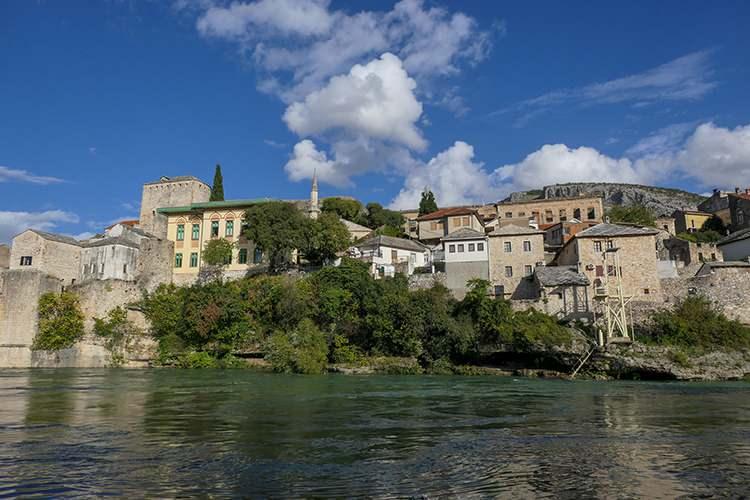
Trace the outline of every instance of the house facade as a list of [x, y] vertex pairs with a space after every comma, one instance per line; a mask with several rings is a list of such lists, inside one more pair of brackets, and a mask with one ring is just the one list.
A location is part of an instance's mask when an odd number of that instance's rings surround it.
[[434, 243], [440, 242], [444, 237], [456, 231], [463, 229], [470, 229], [475, 231], [484, 232], [484, 227], [479, 213], [474, 207], [455, 207], [441, 209], [435, 212], [418, 217], [416, 221], [418, 225], [417, 230], [419, 240], [423, 242]]
[[604, 223], [592, 227], [578, 234], [563, 247], [556, 260], [557, 265], [577, 266], [592, 284], [592, 288], [596, 289], [616, 279], [619, 273], [624, 295], [631, 297], [635, 300], [655, 302], [662, 299], [657, 260], [656, 243], [657, 230], [631, 226]]
[[563, 246], [578, 233], [598, 223], [594, 222], [582, 222], [574, 219], [569, 221], [564, 221], [553, 224], [540, 227], [544, 232], [544, 242], [545, 246], [554, 248]]
[[729, 261], [735, 261], [746, 260], [750, 255], [750, 228], [746, 228], [731, 234], [719, 241], [716, 245], [722, 252], [724, 260]]
[[[500, 202], [495, 205], [497, 216], [500, 220], [507, 219], [516, 221], [533, 220], [538, 224], [553, 224], [574, 219], [584, 222], [601, 222], [604, 214], [603, 202], [601, 197], [578, 197], [572, 198], [543, 199], [513, 202]], [[513, 224], [524, 225], [517, 222]]]
[[725, 226], [731, 226], [731, 218], [729, 206], [729, 199], [728, 197], [730, 193], [726, 191], [722, 191], [718, 189], [714, 189], [711, 196], [698, 205], [697, 208], [700, 211], [713, 214], [721, 219]]
[[456, 298], [461, 299], [466, 295], [468, 281], [475, 279], [489, 280], [489, 257], [488, 238], [483, 231], [479, 231], [469, 228], [462, 228], [442, 238], [442, 252], [446, 277], [446, 286]]
[[672, 216], [675, 221], [675, 231], [677, 234], [685, 232], [696, 232], [700, 230], [707, 221], [711, 219], [714, 215], [710, 213], [700, 211], [684, 210], [676, 210]]
[[369, 263], [371, 267], [371, 275], [378, 277], [391, 277], [398, 273], [410, 275], [418, 268], [424, 268], [430, 266], [430, 253], [427, 247], [416, 241], [407, 239], [379, 235], [355, 244], [353, 256], [358, 259]]
[[13, 238], [10, 255], [10, 270], [36, 270], [61, 280], [64, 286], [68, 286], [80, 281], [81, 243], [74, 238], [32, 229], [28, 229]]
[[544, 242], [544, 233], [533, 228], [510, 225], [499, 228], [488, 234], [489, 250], [489, 276], [494, 296], [507, 299], [524, 299], [534, 297], [535, 293], [532, 282], [535, 269], [539, 266], [545, 265]]
[[735, 232], [743, 229], [750, 228], [750, 189], [746, 189], [743, 193], [738, 188], [736, 192], [728, 195], [728, 203], [730, 215], [730, 222], [731, 230]]

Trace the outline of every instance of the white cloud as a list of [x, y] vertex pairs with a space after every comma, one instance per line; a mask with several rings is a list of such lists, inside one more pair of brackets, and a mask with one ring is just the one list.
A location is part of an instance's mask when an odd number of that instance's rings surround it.
[[323, 182], [337, 186], [344, 186], [348, 185], [348, 176], [341, 176], [336, 171], [336, 163], [328, 159], [326, 153], [318, 150], [315, 144], [310, 140], [303, 140], [295, 145], [292, 156], [285, 166], [285, 170], [292, 181], [299, 181], [305, 179], [312, 178], [314, 172], [317, 172], [319, 179]]
[[58, 210], [52, 210], [41, 212], [26, 212], [0, 211], [0, 242], [9, 242], [16, 235], [25, 230], [30, 228], [45, 231], [49, 231], [55, 229], [59, 224], [66, 223], [75, 223], [79, 222], [78, 216], [70, 212]]
[[25, 170], [14, 169], [4, 166], [0, 166], [0, 183], [12, 181], [25, 182], [44, 185], [64, 182], [64, 180], [55, 177], [47, 176], [37, 176]]
[[393, 52], [401, 58], [407, 71], [421, 78], [451, 75], [457, 73], [462, 65], [475, 64], [486, 57], [491, 47], [491, 33], [479, 29], [476, 20], [461, 12], [451, 13], [439, 7], [425, 8], [423, 0], [401, 0], [389, 12], [361, 11], [351, 14], [341, 10], [331, 10], [328, 1], [298, 0], [260, 0], [253, 2], [235, 2], [226, 7], [213, 6], [203, 11], [197, 21], [197, 29], [203, 36], [221, 39], [237, 44], [241, 52], [252, 54], [258, 69], [268, 74], [260, 76], [259, 88], [280, 95], [285, 102], [293, 102], [318, 89], [331, 77], [346, 72], [354, 65], [383, 52]]
[[744, 187], [750, 185], [750, 125], [739, 126], [733, 129], [718, 127], [712, 122], [701, 124], [688, 139], [676, 160], [683, 172], [699, 181], [704, 186], [710, 188], [714, 187], [728, 189], [735, 187]]
[[264, 139], [263, 142], [267, 145], [273, 148], [280, 149], [286, 148], [288, 145], [287, 143], [283, 143], [279, 142], [269, 139]]
[[367, 137], [391, 141], [419, 150], [425, 147], [426, 143], [416, 125], [422, 113], [422, 106], [413, 93], [417, 83], [406, 73], [398, 56], [387, 53], [365, 65], [355, 65], [348, 74], [333, 77], [325, 87], [308, 95], [303, 102], [296, 102], [288, 107], [283, 118], [290, 129], [301, 136], [317, 135], [333, 130], [341, 130], [354, 135], [361, 134]]
[[688, 54], [643, 72], [603, 82], [590, 84], [577, 88], [555, 90], [505, 109], [494, 111], [491, 115], [512, 112], [524, 113], [516, 121], [516, 126], [523, 127], [532, 119], [551, 107], [564, 104], [590, 105], [595, 104], [608, 104], [629, 102], [636, 107], [643, 107], [657, 102], [698, 100], [719, 85], [712, 79], [713, 73], [710, 58], [712, 51], [705, 50]]
[[491, 202], [497, 200], [503, 191], [502, 186], [492, 182], [491, 176], [483, 169], [483, 164], [474, 160], [474, 147], [462, 141], [456, 141], [453, 146], [439, 153], [427, 163], [413, 168], [407, 175], [402, 189], [391, 203], [392, 208], [403, 209], [418, 207], [422, 191], [428, 187], [435, 195], [439, 205], [444, 206], [460, 205], [478, 202]]

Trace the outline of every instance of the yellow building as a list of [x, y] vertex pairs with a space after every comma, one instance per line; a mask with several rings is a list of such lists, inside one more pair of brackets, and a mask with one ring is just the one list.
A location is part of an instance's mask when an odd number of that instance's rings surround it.
[[195, 203], [188, 206], [161, 208], [156, 211], [167, 217], [167, 240], [174, 242], [173, 278], [176, 283], [183, 283], [195, 278], [202, 266], [202, 252], [207, 242], [213, 239], [223, 238], [235, 244], [231, 261], [226, 267], [226, 271], [245, 271], [262, 263], [263, 256], [253, 243], [247, 240], [242, 233], [242, 221], [245, 211], [253, 205], [268, 200], [231, 200], [227, 201]]
[[673, 213], [673, 217], [675, 220], [675, 227], [676, 233], [691, 232], [695, 232], [701, 229], [706, 221], [712, 218], [715, 214], [698, 211], [686, 210], [678, 210]]

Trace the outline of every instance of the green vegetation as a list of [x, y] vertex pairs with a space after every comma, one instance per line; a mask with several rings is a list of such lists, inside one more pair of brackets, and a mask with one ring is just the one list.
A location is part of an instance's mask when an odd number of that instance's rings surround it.
[[700, 230], [692, 233], [686, 232], [678, 233], [677, 237], [681, 239], [696, 243], [713, 243], [719, 241], [722, 237], [722, 235], [712, 230]]
[[726, 226], [720, 217], [714, 215], [705, 222], [701, 228], [701, 231], [707, 232], [711, 231], [719, 234], [720, 235], [725, 235], [727, 232], [727, 228]]
[[127, 319], [127, 311], [122, 307], [117, 307], [110, 310], [105, 318], [94, 318], [94, 334], [105, 339], [105, 345], [112, 355], [112, 364], [115, 366], [121, 365], [124, 361], [124, 353], [127, 341], [131, 336], [142, 334], [140, 330]]
[[405, 221], [404, 217], [399, 212], [383, 208], [379, 203], [368, 203], [366, 206], [366, 214], [364, 218], [357, 222], [367, 227], [375, 229], [380, 228], [384, 226], [395, 229], [400, 231]]
[[422, 192], [419, 207], [419, 214], [420, 216], [435, 212], [439, 209], [436, 202], [435, 197], [432, 191], [427, 189]]
[[335, 259], [337, 253], [346, 249], [350, 243], [350, 235], [346, 227], [341, 223], [339, 218], [336, 214], [330, 213], [323, 213], [315, 220], [308, 220], [305, 225], [306, 233], [300, 250], [308, 261], [314, 264], [322, 265]]
[[84, 335], [84, 317], [80, 307], [78, 297], [74, 294], [69, 292], [55, 293], [50, 292], [44, 294], [40, 297], [38, 305], [39, 323], [39, 330], [34, 341], [33, 350], [57, 350], [70, 347]]
[[648, 208], [642, 205], [633, 205], [629, 206], [615, 206], [609, 209], [606, 214], [609, 218], [611, 223], [624, 223], [635, 224], [643, 226], [654, 227], [655, 225], [655, 216]]
[[215, 169], [215, 173], [211, 190], [210, 195], [209, 201], [213, 202], [216, 201], [224, 201], [223, 178], [221, 170], [221, 166], [217, 164]]
[[525, 350], [569, 343], [570, 334], [550, 317], [537, 312], [513, 312], [506, 301], [493, 299], [487, 295], [488, 282], [476, 281], [464, 301], [455, 301], [445, 287], [437, 285], [430, 289], [410, 291], [405, 276], [376, 280], [371, 277], [366, 263], [344, 258], [339, 267], [325, 267], [302, 278], [279, 275], [264, 275], [228, 282], [199, 283], [184, 289], [165, 284], [143, 298], [139, 306], [154, 327], [152, 333], [159, 342], [161, 364], [176, 366], [225, 366], [229, 358], [243, 352], [264, 352], [275, 372], [320, 373], [331, 363], [372, 367], [379, 371], [406, 373], [419, 371], [436, 363], [469, 364], [477, 361], [480, 344], [508, 345]]
[[693, 296], [685, 299], [670, 310], [656, 312], [651, 316], [652, 324], [649, 334], [651, 341], [660, 345], [673, 346], [695, 352], [703, 352], [715, 350], [738, 350], [750, 348], [750, 328], [737, 321], [728, 319], [724, 314], [715, 308], [707, 298], [700, 296]]
[[361, 203], [357, 200], [344, 198], [333, 197], [322, 200], [321, 209], [323, 213], [333, 213], [344, 219], [351, 221], [357, 221], [364, 213], [364, 209]]
[[234, 244], [230, 241], [224, 238], [219, 238], [217, 239], [212, 239], [205, 244], [202, 254], [202, 259], [208, 266], [221, 267], [228, 265], [231, 261]]

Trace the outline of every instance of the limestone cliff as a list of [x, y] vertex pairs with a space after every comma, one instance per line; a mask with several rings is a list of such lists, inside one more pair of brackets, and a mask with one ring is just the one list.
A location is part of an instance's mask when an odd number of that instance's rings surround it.
[[585, 196], [603, 196], [605, 207], [622, 205], [626, 206], [638, 204], [646, 206], [657, 216], [671, 215], [676, 209], [690, 209], [695, 210], [698, 204], [706, 198], [697, 194], [675, 189], [631, 184], [611, 183], [601, 183], [570, 183], [549, 185], [540, 190], [517, 192], [513, 193], [508, 197], [508, 201], [517, 201], [533, 199], [549, 199]]

